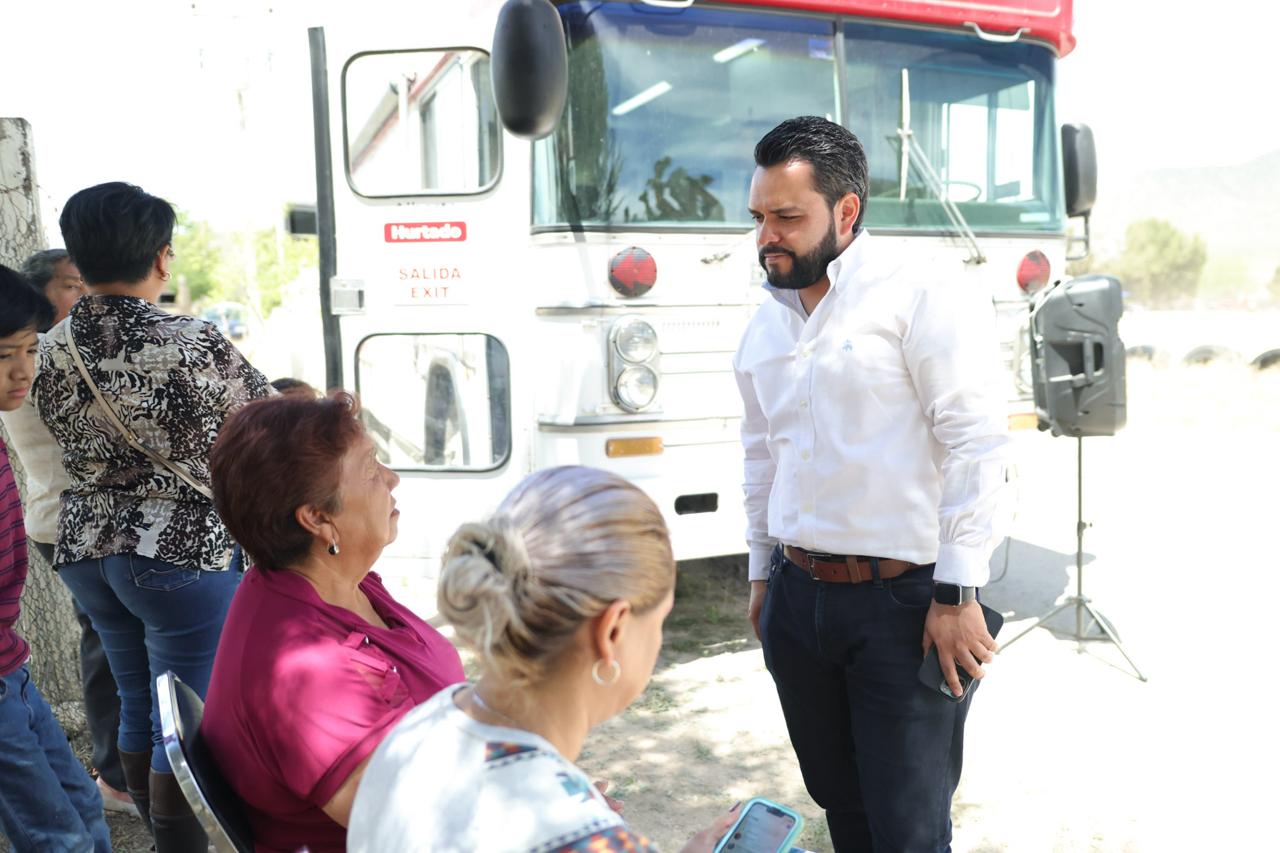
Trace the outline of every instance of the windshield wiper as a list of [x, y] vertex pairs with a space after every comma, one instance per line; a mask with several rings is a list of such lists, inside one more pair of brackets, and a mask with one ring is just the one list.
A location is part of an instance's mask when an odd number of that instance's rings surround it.
[[903, 67], [901, 93], [901, 124], [897, 131], [901, 142], [900, 201], [905, 201], [910, 169], [913, 157], [919, 173], [939, 200], [957, 234], [967, 243], [970, 254], [965, 260], [966, 264], [981, 264], [988, 261], [978, 243], [975, 235], [960, 209], [947, 195], [943, 183], [933, 165], [917, 141], [910, 126], [910, 104], [909, 71]]

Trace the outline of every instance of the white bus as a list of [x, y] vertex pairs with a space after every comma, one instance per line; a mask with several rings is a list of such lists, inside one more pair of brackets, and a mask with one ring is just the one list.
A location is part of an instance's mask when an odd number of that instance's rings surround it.
[[[1027, 293], [1064, 273], [1067, 214], [1088, 213], [1092, 151], [1068, 156], [1066, 184], [1053, 96], [1055, 62], [1072, 47], [1070, 0], [928, 4], [911, 0], [567, 1], [553, 5], [568, 59], [563, 111], [547, 136], [533, 141], [504, 132], [501, 118], [522, 105], [495, 102], [492, 72], [510, 57], [489, 55], [502, 6], [498, 0], [422, 4], [421, 17], [311, 30], [325, 371], [313, 384], [355, 388], [384, 459], [399, 471], [403, 526], [382, 571], [412, 579], [427, 578], [456, 524], [485, 512], [525, 473], [545, 466], [578, 462], [618, 471], [646, 489], [667, 515], [680, 561], [744, 551], [738, 397], [730, 365], [742, 328], [764, 293], [747, 204], [754, 143], [783, 118], [822, 114], [853, 129], [867, 147], [872, 176], [865, 224], [901, 251], [949, 263], [957, 287], [981, 288], [1000, 307], [1014, 409], [1031, 413], [1026, 375], [1019, 376]], [[556, 102], [554, 69], [530, 68], [522, 96]]]

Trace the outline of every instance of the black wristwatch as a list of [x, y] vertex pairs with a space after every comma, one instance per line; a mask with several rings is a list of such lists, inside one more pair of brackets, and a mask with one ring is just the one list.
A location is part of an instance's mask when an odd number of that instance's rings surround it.
[[934, 582], [934, 601], [945, 605], [958, 606], [976, 600], [976, 586], [962, 586], [957, 584], [942, 582]]

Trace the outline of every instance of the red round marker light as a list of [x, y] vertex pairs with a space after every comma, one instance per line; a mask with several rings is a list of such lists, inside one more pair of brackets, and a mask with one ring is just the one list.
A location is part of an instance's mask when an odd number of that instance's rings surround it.
[[1038, 250], [1034, 250], [1022, 258], [1017, 271], [1017, 282], [1020, 288], [1027, 294], [1035, 293], [1047, 284], [1050, 276], [1050, 263], [1046, 256]]
[[609, 281], [613, 288], [623, 297], [637, 297], [645, 295], [654, 285], [657, 273], [656, 262], [646, 250], [638, 247], [629, 247], [613, 257], [609, 264]]

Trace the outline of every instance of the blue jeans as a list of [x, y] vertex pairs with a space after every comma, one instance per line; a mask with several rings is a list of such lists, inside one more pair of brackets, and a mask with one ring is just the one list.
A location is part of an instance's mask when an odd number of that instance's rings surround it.
[[35, 853], [95, 851], [101, 853], [111, 850], [109, 831], [103, 817], [101, 797], [93, 780], [75, 757], [65, 736], [25, 666], [0, 679], [0, 828], [18, 853]]
[[170, 766], [164, 753], [155, 690], [156, 678], [168, 669], [203, 698], [207, 690], [217, 646], [229, 604], [242, 575], [237, 565], [226, 571], [208, 572], [187, 568], [133, 554], [121, 554], [66, 564], [60, 568], [60, 575], [89, 617], [102, 641], [120, 696], [120, 724], [117, 743], [120, 750], [137, 753], [151, 749], [153, 770], [170, 773]]
[[766, 665], [774, 680], [807, 790], [825, 813], [836, 852], [942, 853], [951, 849], [951, 800], [960, 779], [964, 725], [974, 689], [956, 704], [918, 681], [925, 617], [932, 600], [932, 566], [923, 566], [891, 579], [853, 584], [816, 581], [777, 550], [759, 623]]
[[[82, 688], [86, 721], [93, 745], [91, 763], [105, 783], [119, 791], [125, 791], [126, 785], [116, 744], [119, 721], [119, 699], [117, 689], [99, 637], [92, 627], [91, 620], [72, 596], [73, 610], [81, 629], [79, 651]], [[57, 571], [57, 566], [54, 562], [54, 545], [29, 539], [29, 544]]]

